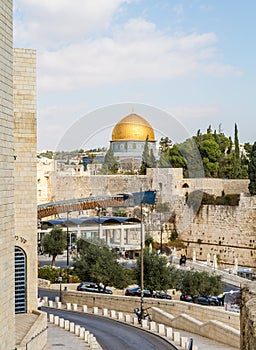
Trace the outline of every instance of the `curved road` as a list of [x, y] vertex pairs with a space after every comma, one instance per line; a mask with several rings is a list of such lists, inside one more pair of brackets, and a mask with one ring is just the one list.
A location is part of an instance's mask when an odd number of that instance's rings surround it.
[[51, 309], [43, 307], [43, 311], [59, 316], [83, 327], [91, 333], [94, 334], [103, 350], [111, 350], [115, 349], [134, 350], [176, 350], [177, 348], [164, 339], [153, 334], [142, 330], [142, 329], [135, 327], [110, 319], [104, 317], [76, 312], [61, 310]]

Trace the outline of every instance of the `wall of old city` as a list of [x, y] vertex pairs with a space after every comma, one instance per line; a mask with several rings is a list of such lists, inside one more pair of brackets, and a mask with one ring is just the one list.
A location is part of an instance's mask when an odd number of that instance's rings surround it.
[[14, 164], [13, 141], [14, 122], [13, 113], [13, 58], [12, 35], [12, 2], [8, 0], [2, 0], [0, 3], [0, 34], [1, 38], [0, 43], [0, 96], [1, 100], [0, 107], [0, 123], [1, 127], [0, 132], [0, 162], [1, 166], [0, 173], [0, 203], [1, 207], [0, 214], [1, 229], [0, 236], [0, 257], [1, 261], [0, 268], [0, 274], [2, 283], [5, 287], [0, 289], [1, 310], [0, 315], [0, 335], [1, 349], [13, 349], [15, 344], [15, 337], [13, 336], [15, 332], [14, 307]]
[[[161, 194], [162, 202], [170, 202], [174, 196], [183, 196], [186, 194], [199, 189], [212, 195], [220, 196], [224, 192], [225, 194], [244, 193], [248, 193], [248, 180], [237, 180], [204, 178], [190, 179], [184, 178], [182, 169], [166, 168], [153, 168], [147, 169], [147, 176], [137, 175], [87, 175], [83, 171], [76, 172], [71, 175], [66, 172], [58, 171], [50, 171], [49, 164], [42, 163], [38, 172], [38, 184], [43, 183], [38, 186], [38, 191], [48, 195], [48, 199], [55, 200], [60, 200], [102, 195], [110, 195], [118, 193], [128, 193], [140, 191], [140, 187], [144, 190], [155, 190]], [[45, 182], [42, 181], [42, 177], [51, 178]]]
[[195, 249], [197, 260], [207, 261], [207, 254], [210, 253], [212, 262], [214, 253], [219, 255], [219, 261], [227, 266], [234, 265], [235, 259], [238, 258], [238, 265], [256, 268], [256, 196], [249, 196], [241, 195], [240, 198], [239, 206], [204, 205], [200, 207], [199, 211], [195, 216], [191, 218], [191, 222], [181, 233], [181, 238], [188, 244], [187, 255], [191, 258]]
[[[50, 201], [106, 195], [111, 195], [119, 193], [129, 193], [147, 190], [157, 190], [157, 202], [168, 203], [170, 212], [150, 212], [144, 219], [147, 234], [153, 236], [154, 240], [160, 242], [161, 227], [163, 228], [162, 241], [167, 242], [175, 226], [181, 238], [187, 242], [188, 246], [186, 253], [191, 259], [194, 249], [198, 260], [206, 261], [207, 254], [210, 253], [212, 262], [214, 253], [218, 255], [218, 259], [227, 267], [234, 264], [236, 258], [240, 266], [256, 267], [256, 257], [255, 244], [256, 238], [255, 215], [255, 198], [248, 195], [248, 180], [211, 179], [207, 178], [199, 179], [183, 179], [182, 169], [158, 168], [156, 169], [148, 169], [147, 176], [113, 175], [96, 175], [92, 176], [76, 175], [72, 176], [62, 172], [51, 172], [48, 182], [52, 190], [47, 190], [51, 195]], [[198, 202], [198, 213], [188, 208], [185, 203], [186, 193], [199, 189], [213, 195], [241, 193], [241, 198], [238, 206], [223, 206], [205, 205], [201, 206]], [[175, 223], [170, 222], [170, 218], [175, 212]]]

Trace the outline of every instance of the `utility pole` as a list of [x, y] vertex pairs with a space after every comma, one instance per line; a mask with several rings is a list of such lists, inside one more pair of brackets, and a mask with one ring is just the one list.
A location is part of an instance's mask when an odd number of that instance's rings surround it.
[[141, 283], [141, 319], [144, 319], [144, 250], [143, 252], [144, 247], [143, 240], [144, 240], [143, 236], [143, 219], [142, 200], [142, 187], [140, 190], [140, 205], [141, 223], [141, 238], [140, 236], [141, 244]]
[[67, 271], [69, 267], [69, 232], [68, 223], [69, 215], [69, 211], [67, 211], [67, 216], [66, 231], [66, 241], [67, 247], [66, 245], [67, 251]]

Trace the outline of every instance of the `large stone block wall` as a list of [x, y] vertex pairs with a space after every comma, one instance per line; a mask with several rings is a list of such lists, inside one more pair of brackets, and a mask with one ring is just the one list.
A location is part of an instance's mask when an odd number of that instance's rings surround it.
[[15, 120], [14, 139], [15, 169], [15, 245], [23, 249], [27, 258], [27, 312], [37, 308], [37, 207], [37, 193], [36, 189], [37, 177], [37, 147], [36, 98], [36, 53], [34, 50], [20, 49], [14, 49], [14, 116]]
[[0, 238], [0, 274], [2, 285], [0, 289], [1, 310], [0, 315], [0, 349], [13, 349], [15, 340], [14, 333], [15, 335], [14, 306], [14, 169], [13, 136], [14, 123], [13, 112], [13, 74], [12, 23], [12, 1], [8, 0], [1, 0], [0, 3], [0, 100], [0, 191], [0, 221], [1, 225]]
[[241, 331], [240, 344], [240, 349], [245, 350], [255, 350], [256, 346], [256, 282], [249, 282], [242, 285], [241, 290], [241, 296], [242, 294], [241, 303], [240, 326]]
[[114, 176], [101, 175], [93, 176], [71, 176], [63, 175], [57, 172], [51, 174], [52, 201], [54, 201], [67, 199], [80, 198], [92, 196], [100, 196], [111, 195], [119, 193], [130, 193], [138, 191], [142, 188], [143, 190], [147, 190], [151, 189], [151, 179], [146, 176], [124, 176], [126, 175]]
[[214, 254], [219, 254], [219, 260], [226, 265], [233, 265], [236, 258], [238, 259], [238, 265], [256, 268], [256, 196], [251, 197], [241, 195], [240, 199], [239, 206], [225, 206], [203, 205], [188, 227], [181, 233], [181, 238], [188, 243], [187, 255], [191, 258], [195, 249], [197, 260], [207, 261], [207, 254], [210, 253], [212, 262]]
[[189, 185], [188, 192], [191, 192], [200, 189], [204, 192], [217, 196], [221, 196], [224, 191], [225, 194], [244, 193], [248, 193], [249, 180], [245, 179], [226, 179], [206, 178], [202, 178], [188, 179], [184, 178], [181, 182], [181, 186], [185, 184], [185, 183]]

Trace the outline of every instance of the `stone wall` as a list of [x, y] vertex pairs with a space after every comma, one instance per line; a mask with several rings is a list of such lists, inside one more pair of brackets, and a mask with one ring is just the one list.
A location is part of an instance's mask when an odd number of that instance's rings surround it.
[[242, 193], [248, 193], [248, 180], [211, 179], [207, 178], [189, 179], [183, 178], [183, 170], [175, 168], [149, 168], [146, 176], [130, 175], [87, 175], [83, 172], [79, 172], [69, 176], [67, 172], [53, 171], [49, 174], [51, 179], [45, 186], [51, 186], [43, 191], [46, 193], [51, 193], [52, 200], [59, 200], [101, 195], [110, 195], [118, 193], [128, 193], [140, 191], [141, 186], [143, 190], [155, 190], [161, 194], [162, 202], [167, 202], [172, 200], [176, 196], [184, 196], [186, 192], [191, 192], [200, 189], [205, 192], [218, 196], [224, 192], [225, 194]]
[[[165, 300], [148, 298], [144, 298], [144, 307], [156, 307], [176, 317], [182, 314], [186, 314], [202, 322], [213, 320], [219, 321], [237, 330], [240, 330], [240, 315], [222, 310], [217, 307], [207, 307], [200, 305], [173, 300]], [[71, 291], [69, 292], [62, 292], [62, 299], [63, 303], [75, 303], [79, 305], [86, 305], [90, 308], [96, 306], [100, 308], [106, 308], [116, 310], [126, 312], [133, 313], [135, 308], [140, 306], [140, 297], [129, 297], [122, 295], [99, 295], [96, 293], [88, 293]]]
[[241, 302], [241, 311], [240, 320], [241, 334], [240, 341], [241, 339], [240, 345], [240, 349], [245, 350], [255, 350], [256, 342], [256, 282], [250, 283], [249, 282], [242, 285], [241, 292], [242, 297]]
[[14, 123], [13, 114], [13, 60], [12, 37], [12, 1], [8, 0], [0, 0], [0, 34], [1, 38], [0, 43], [0, 145], [1, 143], [0, 152], [0, 220], [1, 224], [0, 239], [0, 272], [2, 287], [0, 290], [1, 310], [0, 315], [0, 335], [1, 349], [13, 349], [15, 344], [15, 335], [14, 306], [14, 169], [13, 136]]
[[[228, 266], [233, 265], [236, 257], [240, 266], [256, 267], [256, 247], [255, 198], [248, 196], [248, 180], [208, 179], [210, 178], [192, 179], [183, 178], [182, 169], [162, 168], [148, 169], [146, 176], [117, 175], [102, 175], [86, 176], [79, 174], [72, 176], [65, 173], [53, 171], [48, 182], [51, 187], [49, 196], [51, 201], [88, 197], [90, 196], [111, 195], [119, 193], [129, 193], [147, 190], [157, 190], [157, 202], [168, 203], [170, 212], [151, 212], [144, 219], [147, 234], [152, 236], [154, 240], [160, 242], [160, 231], [163, 226], [162, 242], [167, 242], [172, 231], [175, 227], [183, 240], [188, 243], [187, 255], [191, 258], [195, 248], [198, 260], [205, 260], [209, 251], [212, 260], [214, 254], [218, 254], [221, 262]], [[217, 196], [224, 194], [243, 193], [238, 207], [206, 205], [202, 206], [197, 214], [188, 208], [185, 204], [186, 194], [198, 189]], [[175, 223], [169, 220], [175, 212]], [[199, 200], [198, 210], [201, 204]]]
[[14, 118], [15, 122], [14, 135], [15, 175], [15, 245], [23, 249], [27, 258], [27, 312], [37, 308], [37, 211], [36, 207], [37, 201], [37, 193], [36, 189], [37, 175], [37, 147], [36, 98], [36, 53], [34, 50], [20, 49], [14, 49]]
[[181, 237], [188, 245], [187, 254], [190, 259], [195, 249], [197, 260], [207, 261], [207, 254], [211, 253], [211, 262], [213, 259], [213, 255], [218, 254], [220, 263], [227, 265], [234, 266], [235, 259], [238, 258], [238, 265], [256, 268], [256, 196], [247, 196], [241, 195], [240, 199], [239, 206], [235, 206], [203, 205], [188, 227], [181, 233]]

